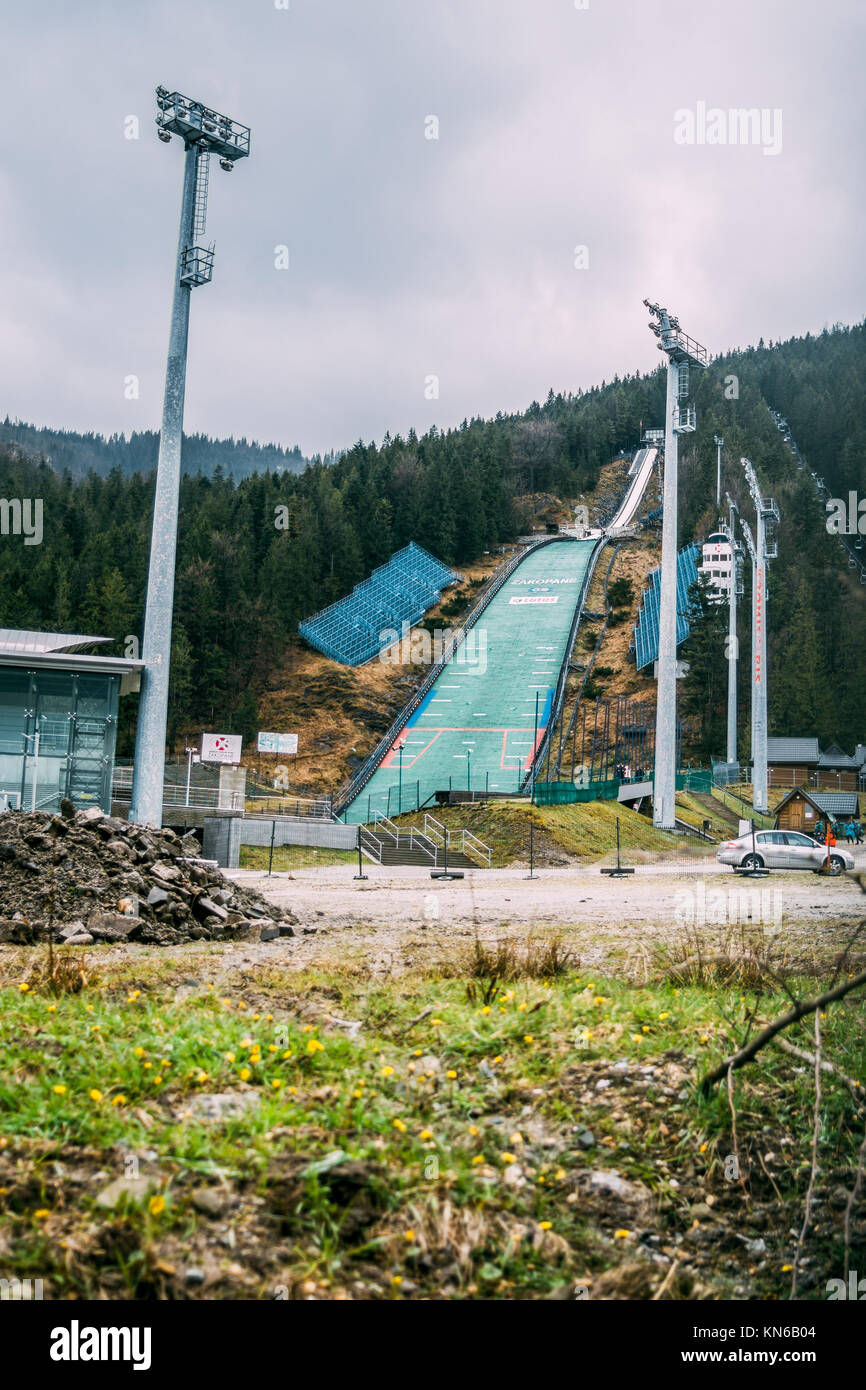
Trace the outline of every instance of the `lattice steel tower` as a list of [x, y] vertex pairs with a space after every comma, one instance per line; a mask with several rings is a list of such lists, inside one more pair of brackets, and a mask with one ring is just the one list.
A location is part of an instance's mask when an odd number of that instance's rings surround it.
[[158, 112], [156, 122], [159, 139], [169, 143], [173, 134], [183, 139], [185, 153], [180, 223], [154, 505], [144, 629], [142, 689], [137, 731], [130, 820], [157, 826], [161, 825], [177, 530], [190, 299], [191, 289], [211, 281], [215, 247], [198, 244], [205, 231], [210, 154], [218, 155], [221, 169], [230, 171], [237, 160], [249, 155], [250, 129], [197, 102], [161, 86], [156, 89]]
[[688, 404], [690, 367], [705, 368], [708, 361], [706, 349], [683, 332], [677, 319], [664, 308], [644, 300], [653, 317], [649, 326], [659, 339], [658, 348], [668, 355], [663, 504], [662, 553], [659, 604], [659, 636], [653, 812], [654, 825], [673, 831], [675, 824], [677, 698], [676, 693], [677, 547], [678, 497], [678, 435], [696, 430], [696, 414], [694, 406]]

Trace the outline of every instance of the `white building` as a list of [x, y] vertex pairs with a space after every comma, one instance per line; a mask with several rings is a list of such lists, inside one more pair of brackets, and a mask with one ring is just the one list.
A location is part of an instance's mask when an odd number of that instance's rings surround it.
[[730, 543], [722, 533], [716, 532], [708, 537], [702, 547], [700, 574], [706, 577], [719, 594], [719, 598], [728, 598], [732, 577], [732, 555]]

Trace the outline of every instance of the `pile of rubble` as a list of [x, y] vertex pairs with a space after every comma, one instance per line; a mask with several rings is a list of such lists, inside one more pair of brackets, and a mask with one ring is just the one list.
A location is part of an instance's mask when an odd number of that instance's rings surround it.
[[170, 829], [156, 830], [105, 815], [98, 807], [76, 812], [70, 803], [64, 801], [61, 814], [8, 812], [0, 816], [0, 943], [29, 944], [45, 940], [52, 929], [56, 940], [77, 944], [128, 941], [165, 945], [205, 939], [243, 939], [255, 933], [265, 940], [294, 934], [292, 913], [272, 906], [257, 894], [226, 879], [212, 862], [200, 859], [200, 843], [193, 833], [181, 837]]

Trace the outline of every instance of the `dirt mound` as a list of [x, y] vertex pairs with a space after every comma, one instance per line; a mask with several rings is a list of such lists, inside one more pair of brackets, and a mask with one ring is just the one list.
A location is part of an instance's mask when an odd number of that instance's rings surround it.
[[0, 942], [28, 944], [45, 939], [53, 927], [56, 939], [74, 944], [128, 940], [168, 946], [193, 939], [239, 939], [260, 930], [264, 938], [294, 934], [291, 925], [297, 919], [286, 909], [271, 906], [256, 892], [228, 881], [213, 865], [199, 859], [201, 845], [193, 833], [182, 838], [170, 829], [155, 830], [106, 815], [96, 808], [64, 815], [10, 812], [0, 815]]

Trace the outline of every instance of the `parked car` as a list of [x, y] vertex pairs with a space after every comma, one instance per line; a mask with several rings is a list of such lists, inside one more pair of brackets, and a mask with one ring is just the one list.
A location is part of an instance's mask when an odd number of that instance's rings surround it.
[[[756, 831], [753, 838], [751, 831], [721, 845], [717, 853], [718, 862], [738, 868], [766, 868], [819, 870], [828, 857], [828, 847], [801, 832], [773, 830], [769, 831]], [[840, 844], [829, 849], [830, 862], [829, 871], [833, 876], [854, 868], [854, 855]]]

